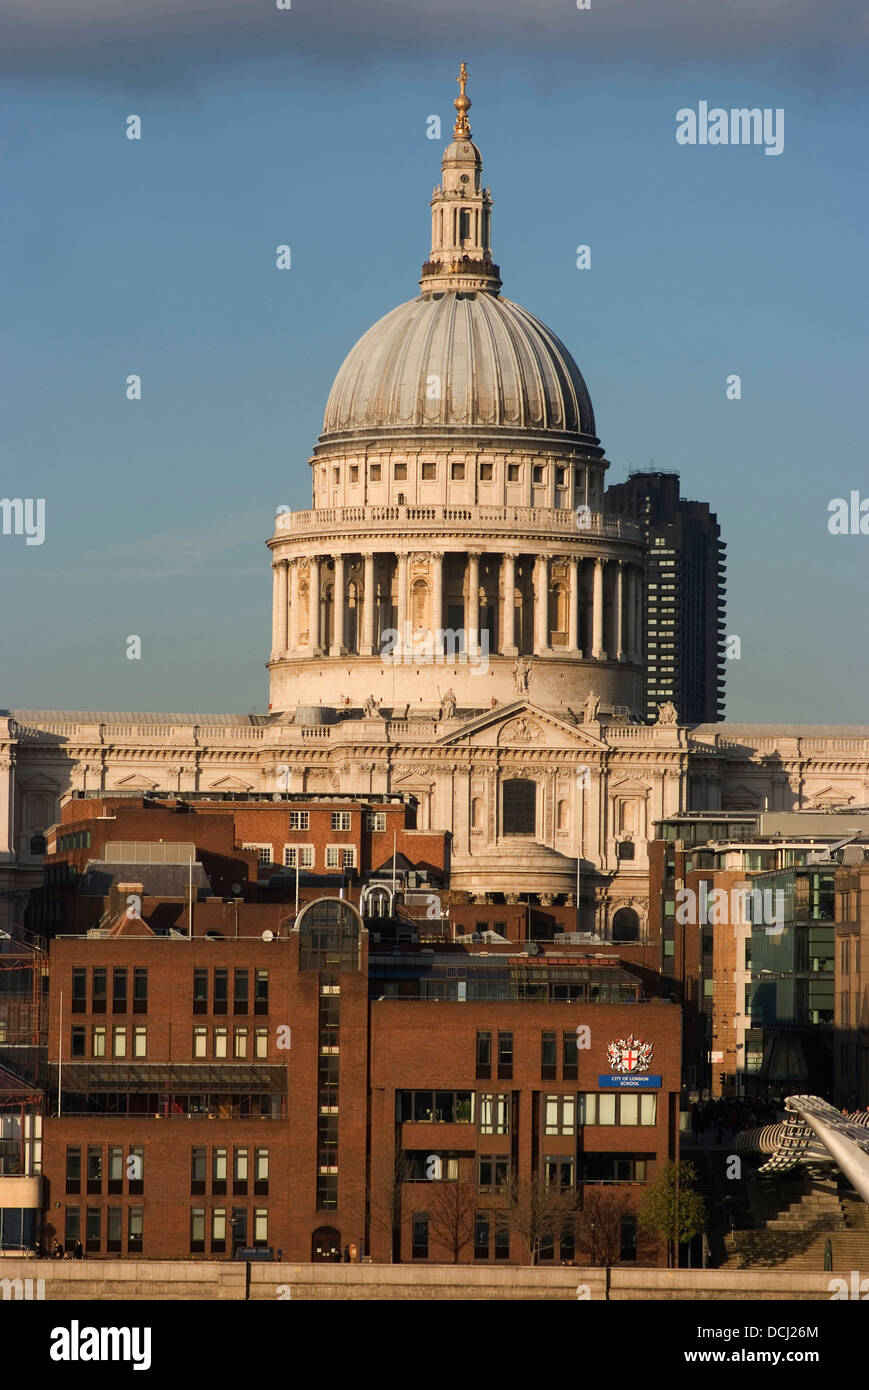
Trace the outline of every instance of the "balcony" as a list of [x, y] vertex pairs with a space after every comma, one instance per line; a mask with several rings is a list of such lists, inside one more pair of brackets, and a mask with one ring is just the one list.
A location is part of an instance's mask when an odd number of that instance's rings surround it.
[[276, 518], [276, 536], [286, 538], [344, 535], [366, 537], [373, 531], [385, 531], [400, 534], [479, 534], [482, 529], [493, 535], [527, 535], [582, 539], [611, 539], [642, 543], [643, 529], [635, 522], [616, 515], [590, 512], [584, 516], [582, 526], [578, 524], [576, 510], [569, 508], [544, 508], [497, 505], [468, 506], [436, 504], [432, 505], [367, 505], [314, 509], [280, 514]]

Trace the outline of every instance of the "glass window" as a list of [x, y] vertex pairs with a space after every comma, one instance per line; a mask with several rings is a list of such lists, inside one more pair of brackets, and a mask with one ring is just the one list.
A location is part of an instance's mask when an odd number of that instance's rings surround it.
[[543, 1032], [541, 1036], [541, 1079], [555, 1080], [557, 1075], [557, 1034], [553, 1032]]
[[143, 1206], [134, 1205], [128, 1208], [128, 1251], [133, 1252], [141, 1252], [143, 1248]]
[[488, 1216], [484, 1213], [477, 1213], [475, 1218], [474, 1239], [474, 1260], [487, 1260], [489, 1256], [489, 1248], [490, 1228]]
[[77, 1146], [67, 1146], [66, 1153], [66, 1192], [70, 1194], [80, 1193], [81, 1187], [81, 1167], [82, 1161], [81, 1148]]
[[193, 1056], [196, 1058], [203, 1058], [207, 1056], [207, 1029], [202, 1026], [193, 1028]]
[[289, 821], [290, 829], [297, 830], [305, 830], [309, 829], [309, 812], [305, 811], [294, 810], [289, 813]]
[[653, 1093], [643, 1093], [640, 1097], [640, 1124], [645, 1125], [654, 1125], [656, 1122], [656, 1112], [657, 1096]]
[[478, 1031], [476, 1037], [476, 1073], [477, 1079], [489, 1079], [491, 1075], [492, 1045], [492, 1035], [490, 1031]]
[[598, 1097], [598, 1124], [603, 1125], [614, 1125], [616, 1122], [616, 1103], [617, 1097], [613, 1094], [600, 1094]]
[[637, 1125], [639, 1121], [639, 1092], [624, 1092], [619, 1097], [619, 1124], [624, 1125]]
[[133, 1013], [147, 1013], [148, 991], [148, 973], [147, 968], [134, 968], [133, 975]]
[[260, 1014], [268, 1013], [269, 989], [269, 973], [267, 969], [257, 969], [255, 976], [254, 1012]]
[[123, 1208], [118, 1206], [108, 1206], [107, 1211], [106, 1233], [107, 1237], [106, 1248], [109, 1253], [122, 1251], [122, 1230]]
[[194, 969], [193, 988], [193, 1013], [206, 1013], [208, 998], [208, 971], [204, 969]]
[[507, 482], [516, 483], [520, 481], [520, 465], [516, 464], [508, 464], [507, 469]]
[[127, 1044], [127, 1031], [125, 1026], [115, 1026], [113, 1030], [113, 1056], [116, 1058], [126, 1058]]
[[226, 1194], [227, 1170], [227, 1149], [223, 1147], [213, 1148], [212, 1161], [212, 1193], [217, 1196]]
[[234, 1055], [236, 1059], [247, 1058], [248, 1029], [245, 1027], [238, 1027], [235, 1029], [234, 1044]]
[[101, 1208], [97, 1207], [86, 1207], [86, 1232], [85, 1249], [89, 1252], [98, 1252], [101, 1247], [101, 1221], [102, 1217]]
[[498, 1079], [512, 1079], [513, 1073], [513, 1032], [498, 1032]]
[[108, 1171], [108, 1190], [110, 1194], [122, 1193], [123, 1189], [124, 1167], [124, 1156], [122, 1146], [110, 1146], [108, 1152], [109, 1156]]
[[562, 1049], [563, 1081], [576, 1080], [578, 1076], [578, 1060], [577, 1037], [576, 1031], [563, 1031]]
[[133, 1056], [136, 1058], [145, 1058], [147, 1055], [147, 1027], [139, 1025], [134, 1028], [134, 1039]]
[[225, 1026], [215, 1026], [214, 1031], [214, 1058], [226, 1058], [227, 1054], [227, 1043], [228, 1031]]
[[126, 968], [115, 967], [113, 971], [113, 1013], [125, 1013], [127, 1009], [127, 972]]
[[464, 461], [453, 461], [451, 464], [451, 480], [455, 481], [460, 480], [464, 480], [465, 476], [465, 466]]
[[72, 1013], [86, 1012], [86, 995], [87, 973], [86, 968], [73, 968], [72, 975]]
[[205, 1208], [191, 1208], [190, 1217], [190, 1247], [191, 1253], [203, 1253], [205, 1242]]
[[226, 1251], [227, 1210], [223, 1207], [212, 1208], [211, 1227], [211, 1245], [212, 1253], [222, 1253]]
[[127, 1161], [127, 1172], [128, 1192], [131, 1196], [143, 1193], [144, 1177], [144, 1163], [145, 1151], [143, 1146], [130, 1146]]
[[71, 1058], [84, 1058], [86, 1054], [86, 1029], [82, 1026], [73, 1026], [71, 1032]]
[[257, 1059], [264, 1059], [268, 1058], [268, 1030], [265, 1028], [257, 1028], [255, 1031], [255, 1055]]
[[228, 1003], [228, 969], [214, 969], [214, 985], [213, 1014], [226, 1014]]
[[268, 1211], [264, 1208], [256, 1208], [254, 1214], [254, 1246], [264, 1246], [268, 1244]]
[[484, 1134], [488, 1133], [503, 1134], [509, 1133], [509, 1096], [505, 1094], [490, 1094], [484, 1093], [479, 1097], [480, 1109], [480, 1132]]
[[429, 1213], [417, 1211], [412, 1214], [412, 1259], [427, 1259], [429, 1252]]
[[103, 967], [94, 967], [92, 974], [92, 1013], [106, 1013], [107, 986], [107, 969]]
[[80, 1206], [66, 1206], [65, 1211], [65, 1249], [72, 1249], [80, 1239]]
[[95, 1058], [104, 1058], [106, 1055], [106, 1028], [103, 1026], [94, 1026], [92, 1038], [92, 1056]]
[[248, 969], [236, 969], [234, 975], [234, 1014], [239, 1015], [247, 1014], [248, 1008], [249, 973]]
[[429, 461], [422, 462], [422, 479], [427, 481], [436, 479], [436, 463]]

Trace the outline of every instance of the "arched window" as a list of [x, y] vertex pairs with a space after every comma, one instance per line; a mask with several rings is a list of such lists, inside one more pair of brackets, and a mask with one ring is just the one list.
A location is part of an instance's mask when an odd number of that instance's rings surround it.
[[566, 831], [569, 827], [569, 806], [567, 800], [559, 800], [557, 810], [557, 827], [559, 831]]
[[427, 629], [428, 596], [428, 587], [424, 580], [416, 580], [412, 586], [411, 597], [411, 619], [414, 632]]
[[536, 831], [536, 785], [533, 781], [522, 779], [510, 779], [503, 784], [502, 801], [502, 822], [504, 835], [534, 835]]
[[625, 907], [617, 911], [613, 919], [612, 930], [612, 937], [614, 942], [634, 942], [639, 941], [639, 918], [637, 913], [633, 908]]
[[482, 828], [483, 820], [483, 802], [481, 798], [477, 797], [472, 799], [471, 818], [472, 829], [478, 829]]

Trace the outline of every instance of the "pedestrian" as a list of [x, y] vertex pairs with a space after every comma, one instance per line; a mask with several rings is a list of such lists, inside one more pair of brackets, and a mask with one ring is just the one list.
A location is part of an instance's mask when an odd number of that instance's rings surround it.
[[82, 1244], [80, 1240], [75, 1242], [74, 1251], [74, 1258], [78, 1260], [82, 1259], [84, 1253]]
[[34, 1247], [34, 1253], [36, 1258], [39, 1259], [43, 1258], [44, 1252], [41, 1243], [37, 1241]]
[[343, 1255], [343, 1262], [347, 1263], [351, 1262], [351, 1258], [349, 1246], [345, 1244]]
[[63, 1244], [56, 1241], [52, 1253], [54, 1258], [63, 1260], [65, 1253]]

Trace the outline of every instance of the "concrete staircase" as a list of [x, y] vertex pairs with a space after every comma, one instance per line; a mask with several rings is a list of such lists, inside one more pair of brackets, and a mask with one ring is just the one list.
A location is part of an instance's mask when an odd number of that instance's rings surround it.
[[869, 1228], [866, 1205], [858, 1200], [840, 1198], [834, 1181], [807, 1177], [802, 1183], [749, 1182], [748, 1192], [754, 1229], [736, 1231], [726, 1239], [727, 1259], [724, 1268], [737, 1269], [780, 1267], [796, 1271], [823, 1271], [826, 1242], [831, 1241], [833, 1270], [869, 1269]]

